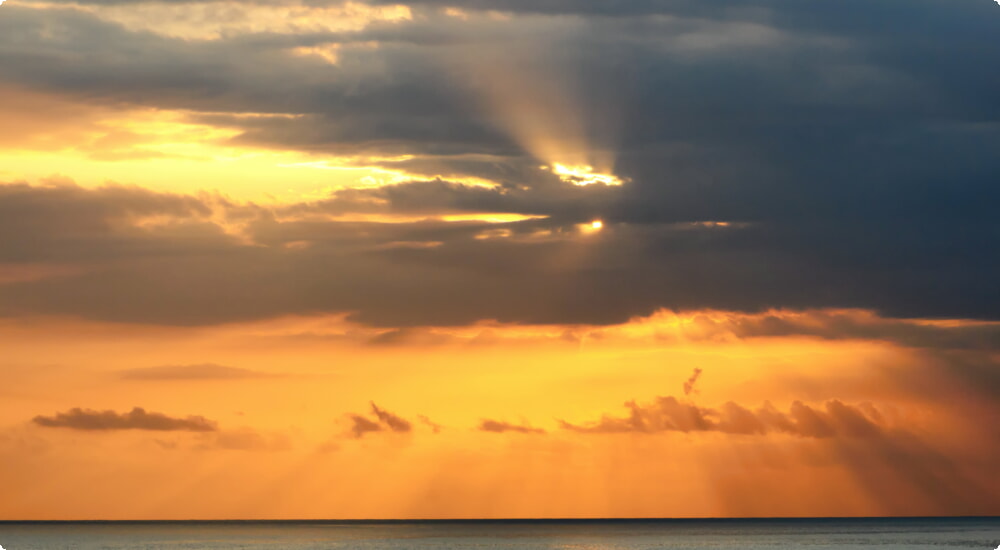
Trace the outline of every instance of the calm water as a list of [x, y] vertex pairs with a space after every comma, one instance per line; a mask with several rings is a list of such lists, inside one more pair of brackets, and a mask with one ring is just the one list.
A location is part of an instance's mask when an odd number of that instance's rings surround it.
[[1000, 544], [1000, 518], [986, 519], [793, 520], [695, 520], [691, 521], [444, 523], [350, 524], [338, 523], [172, 523], [44, 524], [0, 523], [0, 544], [5, 550], [64, 549], [97, 550], [140, 549], [191, 550], [214, 549], [357, 549], [361, 550], [454, 549], [534, 550], [549, 549], [586, 550], [707, 549], [878, 549], [883, 550], [963, 548], [993, 550]]

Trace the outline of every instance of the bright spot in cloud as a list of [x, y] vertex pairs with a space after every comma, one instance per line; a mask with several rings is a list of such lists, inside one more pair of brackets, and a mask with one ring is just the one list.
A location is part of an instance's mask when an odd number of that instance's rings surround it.
[[586, 186], [596, 184], [602, 184], [606, 186], [619, 186], [624, 183], [622, 179], [612, 174], [599, 173], [594, 171], [593, 167], [585, 165], [571, 165], [569, 166], [558, 163], [552, 163], [551, 171], [565, 182], [580, 186]]
[[579, 232], [586, 234], [594, 234], [602, 231], [604, 226], [603, 221], [599, 220], [594, 220], [594, 221], [587, 223], [576, 224], [575, 228], [576, 227]]

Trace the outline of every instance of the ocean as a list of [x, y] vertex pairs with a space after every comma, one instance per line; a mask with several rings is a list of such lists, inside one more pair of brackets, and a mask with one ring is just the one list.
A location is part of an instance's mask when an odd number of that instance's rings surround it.
[[537, 550], [770, 549], [848, 550], [855, 549], [904, 550], [957, 548], [995, 550], [1000, 544], [1000, 518], [909, 518], [901, 519], [649, 520], [494, 521], [334, 522], [236, 522], [0, 522], [0, 545], [6, 550], [141, 550], [276, 549], [299, 550], [338, 549], [379, 550], [411, 550], [424, 549]]

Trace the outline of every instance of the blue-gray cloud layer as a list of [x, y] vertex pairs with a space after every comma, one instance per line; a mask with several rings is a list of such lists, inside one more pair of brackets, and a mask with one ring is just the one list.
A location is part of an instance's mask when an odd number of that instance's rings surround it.
[[[0, 286], [0, 314], [71, 313], [93, 318], [175, 324], [201, 324], [294, 313], [353, 310], [359, 320], [386, 325], [453, 324], [488, 318], [519, 322], [616, 322], [663, 307], [759, 310], [774, 307], [863, 307], [894, 316], [1000, 318], [1000, 219], [994, 214], [1000, 197], [1000, 72], [1000, 10], [988, 0], [822, 1], [761, 0], [608, 2], [484, 0], [468, 2], [413, 1], [414, 21], [373, 24], [354, 32], [243, 33], [216, 40], [184, 40], [126, 28], [83, 10], [7, 5], [0, 14], [0, 83], [107, 106], [135, 105], [194, 111], [196, 120], [243, 130], [236, 143], [332, 154], [416, 155], [390, 165], [429, 177], [385, 188], [336, 192], [326, 200], [280, 208], [226, 205], [228, 215], [246, 222], [252, 246], [215, 226], [204, 200], [124, 188], [99, 189], [0, 187], [1, 263], [87, 263], [85, 274]], [[554, 180], [463, 84], [469, 54], [519, 64], [525, 58], [504, 53], [513, 46], [535, 53], [579, 110], [588, 144], [612, 152], [628, 185], [616, 189], [575, 188]], [[479, 222], [380, 225], [302, 217], [362, 211], [401, 214], [512, 212], [550, 216], [509, 226], [514, 238], [475, 239], [494, 227]], [[600, 216], [608, 229], [589, 241], [527, 238], [542, 230], [558, 232]], [[337, 66], [289, 53], [293, 48], [339, 43]], [[432, 178], [434, 174], [471, 175], [498, 181], [498, 190], [475, 189]], [[171, 215], [184, 223], [140, 230], [117, 221], [152, 215]], [[529, 101], [540, 86], [537, 71], [518, 81]], [[245, 118], [243, 112], [298, 114], [297, 118]], [[442, 14], [446, 4], [473, 14], [468, 21]], [[479, 17], [478, 10], [506, 10], [508, 18]], [[728, 228], [697, 223], [730, 221]], [[436, 247], [395, 246], [434, 242]]]

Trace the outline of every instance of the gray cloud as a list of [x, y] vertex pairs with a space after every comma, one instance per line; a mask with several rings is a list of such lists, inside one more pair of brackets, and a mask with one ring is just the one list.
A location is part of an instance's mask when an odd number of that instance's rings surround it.
[[50, 416], [36, 416], [31, 420], [39, 426], [89, 431], [129, 430], [174, 431], [212, 432], [218, 429], [215, 422], [200, 416], [190, 416], [183, 418], [174, 418], [161, 413], [147, 412], [142, 408], [136, 407], [126, 413], [118, 413], [112, 410], [99, 411], [95, 410], [76, 408]]
[[[784, 228], [763, 222], [725, 227], [687, 223], [636, 224], [605, 217], [605, 232], [581, 239], [572, 224], [596, 218], [598, 203], [581, 202], [577, 213], [556, 212], [546, 219], [503, 224], [433, 221], [396, 224], [328, 221], [326, 211], [338, 212], [337, 200], [275, 209], [211, 203], [189, 197], [116, 187], [91, 190], [15, 185], [0, 187], [0, 225], [10, 237], [0, 244], [0, 264], [78, 263], [83, 269], [46, 278], [13, 281], [0, 287], [0, 315], [31, 313], [69, 314], [112, 321], [193, 325], [263, 318], [290, 313], [354, 311], [356, 320], [383, 326], [450, 325], [485, 319], [531, 323], [616, 323], [663, 308], [687, 310], [710, 308], [753, 312], [774, 308], [862, 307], [899, 317], [995, 317], [987, 275], [1000, 268], [994, 257], [952, 250], [964, 246], [989, 248], [989, 229], [949, 248], [944, 237], [930, 234], [923, 244], [900, 242], [855, 228], [840, 231], [841, 242], [829, 240], [808, 223]], [[882, 321], [864, 322], [843, 315], [817, 326], [780, 318], [742, 321], [740, 326], [719, 327], [745, 336], [791, 334], [887, 338], [918, 346], [992, 346], [996, 329], [988, 325], [942, 329]], [[431, 212], [439, 190], [465, 196], [460, 186], [442, 181], [396, 185], [403, 197], [408, 186], [432, 191], [418, 202], [398, 198], [396, 188], [371, 193], [390, 198], [388, 213]], [[471, 191], [484, 200], [455, 203], [440, 199], [443, 211], [511, 211], [501, 191]], [[213, 207], [241, 225], [252, 246], [209, 219]], [[171, 219], [170, 223], [144, 227], [136, 224], [145, 216]], [[509, 238], [476, 239], [500, 227], [509, 232]], [[427, 248], [385, 246], [402, 242], [442, 244]], [[942, 265], [930, 265], [923, 254], [941, 258]]]
[[[788, 0], [735, 0], [714, 4], [666, 0], [629, 3], [497, 0], [450, 5], [514, 11], [513, 20], [445, 18], [430, 1], [414, 21], [371, 25], [356, 32], [258, 33], [191, 42], [128, 29], [74, 9], [37, 10], [10, 5], [0, 23], [0, 82], [98, 104], [192, 110], [194, 120], [243, 130], [235, 142], [321, 153], [413, 154], [411, 160], [375, 162], [427, 177], [393, 186], [335, 192], [325, 200], [275, 209], [229, 206], [229, 216], [242, 216], [254, 248], [238, 241], [207, 218], [208, 201], [126, 188], [105, 191], [0, 187], [0, 262], [82, 262], [92, 270], [80, 274], [0, 286], [0, 315], [54, 313], [117, 321], [196, 325], [320, 311], [355, 311], [354, 319], [382, 326], [461, 324], [483, 319], [531, 323], [616, 323], [663, 308], [762, 311], [772, 308], [866, 308], [891, 317], [999, 319], [1000, 304], [993, 287], [1000, 274], [1000, 226], [994, 214], [1000, 140], [999, 82], [981, 67], [1000, 64], [991, 37], [1000, 34], [1000, 22], [988, 2], [824, 3], [809, 7]], [[496, 116], [462, 84], [461, 53], [471, 51], [502, 60], [506, 45], [535, 47], [567, 97], [578, 105], [585, 140], [617, 158], [615, 170], [631, 182], [620, 188], [574, 188], [556, 180], [496, 124]], [[328, 221], [323, 215], [356, 212], [426, 215], [461, 212], [516, 212], [549, 217], [505, 226], [512, 239], [475, 239], [498, 227], [480, 223], [366, 224]], [[608, 230], [587, 241], [529, 239], [543, 230], [567, 236], [573, 225], [602, 218]], [[340, 43], [338, 66], [289, 54], [290, 48]], [[446, 180], [464, 175], [491, 178], [497, 189], [470, 188]], [[176, 224], [138, 229], [129, 218], [168, 214]], [[546, 85], [520, 75], [525, 99]], [[243, 112], [298, 114], [295, 118], [240, 117]], [[441, 246], [420, 249], [392, 244], [432, 242]], [[698, 225], [707, 220], [731, 222], [729, 227]]]
[[[232, 243], [216, 226], [204, 220], [211, 212], [210, 206], [195, 197], [154, 192], [132, 186], [110, 186], [94, 192], [67, 182], [55, 185], [34, 186], [18, 183], [0, 184], [0, 232], [11, 237], [0, 241], [0, 262], [42, 262], [72, 261], [100, 263], [126, 257], [137, 259], [150, 255], [170, 255], [213, 250]], [[149, 217], [163, 217], [176, 220], [177, 224], [151, 229], [135, 227], [136, 222]]]

